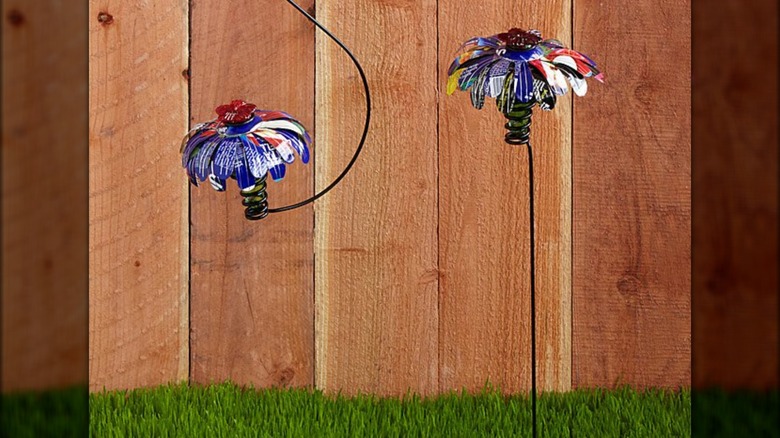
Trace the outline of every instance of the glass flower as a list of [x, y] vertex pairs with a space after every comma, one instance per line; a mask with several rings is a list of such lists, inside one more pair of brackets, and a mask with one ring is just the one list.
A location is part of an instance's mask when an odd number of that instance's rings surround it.
[[197, 125], [184, 137], [181, 148], [182, 163], [192, 184], [196, 186], [208, 178], [213, 188], [219, 191], [225, 191], [227, 178], [235, 179], [244, 199], [246, 217], [253, 220], [265, 217], [268, 213], [266, 178], [269, 173], [275, 182], [283, 179], [286, 172], [286, 165], [294, 162], [296, 152], [304, 164], [308, 163], [310, 156], [309, 149], [311, 138], [303, 126], [292, 116], [284, 112], [259, 110], [252, 104], [237, 99], [230, 103], [216, 108], [217, 118]]
[[528, 144], [530, 136], [530, 125], [532, 108], [536, 103], [544, 110], [552, 110], [556, 103], [556, 96], [566, 94], [569, 83], [576, 95], [583, 96], [587, 91], [586, 78], [592, 77], [603, 83], [603, 77], [592, 60], [585, 55], [565, 47], [561, 42], [554, 39], [543, 40], [539, 31], [514, 28], [507, 32], [487, 37], [475, 37], [465, 42], [458, 51], [463, 51], [450, 65], [448, 72], [447, 95], [451, 94], [457, 89], [463, 91], [470, 90], [472, 106], [482, 109], [486, 97], [495, 98], [498, 108], [508, 119], [506, 141], [511, 144]]

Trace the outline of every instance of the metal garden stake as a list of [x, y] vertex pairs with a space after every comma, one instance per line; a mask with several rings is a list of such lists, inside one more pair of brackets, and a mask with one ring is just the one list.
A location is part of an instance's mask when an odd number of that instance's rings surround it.
[[514, 28], [507, 32], [487, 37], [475, 37], [465, 42], [458, 51], [463, 51], [450, 65], [448, 72], [447, 94], [451, 94], [457, 89], [465, 91], [470, 89], [471, 103], [477, 109], [482, 109], [486, 97], [495, 98], [497, 106], [507, 119], [505, 142], [511, 145], [527, 145], [529, 180], [530, 260], [531, 282], [531, 348], [533, 436], [537, 436], [536, 413], [536, 333], [535, 300], [535, 257], [533, 159], [530, 137], [530, 129], [533, 107], [538, 104], [543, 110], [552, 110], [556, 103], [556, 96], [565, 94], [568, 90], [567, 79], [576, 95], [583, 96], [587, 90], [586, 78], [593, 77], [603, 83], [603, 77], [592, 60], [579, 52], [565, 48], [562, 43], [554, 39], [542, 40], [540, 31]]

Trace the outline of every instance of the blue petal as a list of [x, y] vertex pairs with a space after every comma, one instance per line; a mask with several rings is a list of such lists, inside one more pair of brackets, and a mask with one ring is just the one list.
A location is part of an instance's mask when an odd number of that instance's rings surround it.
[[216, 134], [205, 134], [202, 132], [200, 132], [195, 135], [189, 139], [182, 154], [182, 165], [186, 167], [186, 163], [190, 160], [191, 156], [198, 146], [202, 146], [205, 142], [210, 140], [214, 138]]
[[531, 70], [526, 62], [519, 62], [515, 64], [515, 98], [521, 102], [528, 102], [532, 100], [533, 96], [533, 79]]
[[464, 91], [471, 87], [476, 81], [483, 69], [491, 63], [495, 59], [492, 57], [486, 57], [486, 58], [477, 63], [474, 64], [463, 70], [458, 80], [458, 86], [460, 90]]
[[209, 176], [209, 181], [212, 186], [216, 191], [220, 191], [221, 192], [226, 190], [226, 180], [218, 177], [212, 173]]
[[254, 186], [255, 180], [250, 173], [250, 170], [244, 154], [245, 147], [239, 146], [237, 149], [237, 156], [235, 160], [235, 175], [239, 188], [243, 190]]
[[205, 180], [210, 172], [212, 159], [215, 151], [221, 140], [220, 138], [215, 138], [201, 148], [197, 154], [197, 159], [195, 166], [196, 173], [200, 181], [205, 181]]
[[301, 140], [299, 136], [292, 132], [286, 130], [280, 129], [276, 131], [290, 141], [292, 146], [298, 153], [301, 158], [302, 162], [305, 164], [309, 162], [310, 155], [309, 154], [309, 150], [307, 146], [307, 142]]
[[213, 168], [215, 176], [220, 179], [227, 179], [232, 175], [235, 165], [236, 150], [241, 141], [237, 138], [228, 138], [221, 142], [214, 156], [213, 163]]
[[286, 168], [285, 164], [282, 163], [277, 165], [270, 168], [269, 170], [272, 177], [274, 181], [278, 181], [284, 178], [286, 172]]
[[514, 50], [508, 49], [503, 55], [504, 58], [509, 59], [513, 61], [521, 61], [525, 62], [537, 59], [543, 56], [544, 50], [537, 46], [533, 48], [525, 50]]
[[258, 150], [257, 146], [252, 141], [247, 138], [242, 138], [244, 145], [244, 154], [250, 171], [255, 178], [261, 178], [268, 173], [268, 166], [262, 154]]

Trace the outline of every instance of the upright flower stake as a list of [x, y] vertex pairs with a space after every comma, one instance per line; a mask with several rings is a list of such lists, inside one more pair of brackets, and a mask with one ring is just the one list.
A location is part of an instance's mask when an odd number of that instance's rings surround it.
[[235, 179], [242, 195], [246, 218], [250, 220], [264, 219], [268, 214], [292, 210], [313, 202], [328, 192], [340, 183], [356, 162], [364, 145], [369, 128], [371, 103], [370, 92], [365, 74], [358, 60], [344, 44], [307, 12], [292, 0], [285, 0], [336, 43], [350, 58], [358, 71], [364, 87], [366, 102], [366, 114], [362, 136], [350, 161], [338, 176], [327, 186], [309, 198], [283, 207], [269, 208], [266, 179], [269, 173], [274, 181], [282, 180], [286, 173], [286, 165], [294, 162], [296, 153], [304, 164], [308, 163], [310, 155], [309, 148], [312, 141], [306, 129], [292, 115], [279, 111], [258, 110], [255, 105], [241, 100], [235, 100], [216, 108], [217, 118], [197, 125], [184, 137], [181, 147], [182, 163], [192, 184], [197, 186], [208, 178], [213, 188], [220, 192], [226, 190], [227, 179]]
[[527, 145], [529, 176], [529, 194], [531, 295], [531, 352], [533, 437], [537, 436], [536, 411], [536, 333], [535, 298], [535, 243], [533, 157], [530, 141], [530, 130], [533, 107], [537, 104], [544, 110], [552, 110], [556, 103], [556, 96], [565, 94], [568, 90], [567, 79], [576, 95], [583, 96], [587, 91], [586, 78], [593, 77], [603, 83], [603, 77], [592, 60], [579, 52], [566, 48], [561, 42], [554, 39], [542, 40], [540, 31], [514, 28], [506, 32], [487, 37], [475, 37], [465, 42], [458, 51], [463, 51], [450, 65], [448, 72], [447, 95], [451, 94], [457, 89], [463, 91], [470, 90], [472, 105], [479, 110], [483, 107], [486, 97], [495, 98], [497, 106], [507, 119], [505, 142], [512, 145]]

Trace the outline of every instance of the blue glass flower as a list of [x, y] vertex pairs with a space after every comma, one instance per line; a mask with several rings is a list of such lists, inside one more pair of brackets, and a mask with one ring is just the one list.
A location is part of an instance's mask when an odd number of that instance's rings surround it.
[[528, 144], [530, 140], [530, 125], [533, 105], [537, 104], [544, 110], [552, 110], [556, 103], [556, 96], [565, 94], [568, 90], [567, 80], [576, 94], [582, 97], [587, 91], [586, 78], [593, 77], [603, 83], [603, 77], [592, 60], [579, 52], [565, 48], [562, 43], [554, 39], [542, 40], [540, 31], [514, 28], [507, 32], [488, 37], [476, 37], [465, 42], [458, 51], [465, 51], [453, 61], [448, 71], [447, 95], [451, 94], [457, 89], [462, 91], [471, 90], [471, 102], [475, 108], [482, 109], [486, 96], [495, 98], [498, 107], [508, 120], [505, 141], [511, 144]]
[[219, 191], [225, 191], [227, 178], [235, 179], [241, 191], [247, 219], [255, 220], [264, 218], [268, 213], [266, 178], [269, 173], [275, 182], [283, 179], [286, 172], [286, 165], [294, 162], [296, 152], [304, 164], [308, 163], [310, 156], [309, 149], [311, 139], [305, 128], [294, 118], [285, 112], [257, 110], [255, 105], [234, 99], [230, 104], [219, 106], [216, 110], [218, 117], [214, 120], [196, 125], [182, 140], [182, 163], [193, 185], [197, 186], [208, 178], [213, 188]]

